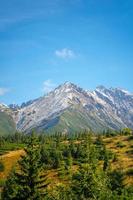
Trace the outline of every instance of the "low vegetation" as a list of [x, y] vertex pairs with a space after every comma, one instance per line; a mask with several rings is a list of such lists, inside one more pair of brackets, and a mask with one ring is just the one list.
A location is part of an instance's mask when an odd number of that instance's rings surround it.
[[[132, 132], [127, 129], [119, 132], [109, 131], [101, 135], [95, 136], [91, 133], [86, 132], [79, 134], [75, 134], [68, 136], [60, 134], [52, 135], [38, 135], [32, 134], [31, 136], [27, 136], [17, 133], [13, 136], [1, 137], [0, 143], [2, 151], [1, 155], [0, 164], [1, 169], [0, 173], [1, 199], [25, 199], [63, 200], [61, 199], [70, 200], [78, 200], [97, 199], [102, 200], [106, 199], [111, 200], [133, 200], [133, 156], [132, 152], [133, 148], [133, 141]], [[15, 149], [12, 149], [13, 145]]]

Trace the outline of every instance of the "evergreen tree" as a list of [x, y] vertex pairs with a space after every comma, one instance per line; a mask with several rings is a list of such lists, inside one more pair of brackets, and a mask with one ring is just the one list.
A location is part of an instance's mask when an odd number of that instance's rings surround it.
[[3, 172], [5, 169], [4, 162], [3, 164], [2, 160], [0, 160], [0, 172]]
[[109, 165], [109, 158], [108, 153], [105, 146], [104, 145], [103, 154], [104, 154], [103, 161], [104, 159], [103, 167], [103, 171], [106, 171]]
[[[42, 196], [45, 196], [45, 192], [44, 192], [47, 185], [45, 176], [41, 175], [41, 170], [42, 168], [40, 160], [40, 146], [38, 140], [35, 136], [36, 135], [32, 134], [28, 141], [26, 148], [24, 149], [25, 153], [25, 154], [21, 156], [21, 160], [17, 163], [19, 163], [19, 171], [14, 173], [14, 175], [10, 178], [12, 179], [8, 179], [5, 187], [3, 191], [3, 199], [8, 199], [8, 200], [12, 199], [33, 200], [38, 200], [42, 199]], [[18, 185], [17, 186], [17, 192], [15, 191], [14, 193], [14, 184]], [[10, 194], [10, 190], [12, 194], [11, 196]]]
[[86, 158], [86, 163], [88, 163], [94, 171], [97, 167], [98, 163], [98, 153], [96, 148], [94, 144], [93, 145], [92, 136], [93, 135], [89, 134], [86, 136], [85, 146]]
[[109, 179], [110, 183], [109, 186], [112, 191], [114, 191], [120, 195], [121, 194], [123, 189], [124, 189], [125, 186], [124, 181], [125, 177], [123, 172], [119, 170], [114, 170], [113, 172], [109, 173]]
[[66, 168], [67, 170], [71, 170], [73, 162], [72, 157], [70, 152], [66, 160]]
[[74, 175], [72, 179], [72, 189], [74, 194], [76, 195], [77, 199], [83, 200], [92, 199], [90, 200], [98, 199], [102, 199], [101, 196], [107, 197], [108, 189], [106, 185], [107, 180], [106, 179], [105, 175], [102, 173], [100, 173], [99, 169], [98, 169], [94, 171], [90, 165], [86, 164], [80, 168], [79, 172], [75, 174]]
[[15, 200], [19, 199], [19, 197], [17, 198], [18, 187], [16, 181], [15, 171], [13, 170], [8, 177], [3, 190], [2, 193], [2, 200]]

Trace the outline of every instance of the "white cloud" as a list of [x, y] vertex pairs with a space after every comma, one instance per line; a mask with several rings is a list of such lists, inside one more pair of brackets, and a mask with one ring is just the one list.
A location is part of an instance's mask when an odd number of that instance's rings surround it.
[[49, 79], [43, 82], [43, 88], [42, 89], [43, 93], [46, 93], [44, 94], [48, 93], [53, 90], [56, 86], [56, 84], [55, 84]]
[[2, 96], [6, 94], [8, 91], [9, 93], [9, 89], [7, 88], [0, 88], [0, 96]]
[[64, 48], [60, 50], [56, 50], [55, 53], [56, 56], [64, 59], [67, 59], [75, 57], [75, 53], [70, 49], [66, 48]]

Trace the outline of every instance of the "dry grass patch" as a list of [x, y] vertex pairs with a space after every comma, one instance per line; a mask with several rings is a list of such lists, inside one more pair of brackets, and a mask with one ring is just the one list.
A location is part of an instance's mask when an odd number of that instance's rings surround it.
[[115, 153], [117, 158], [118, 158], [116, 162], [111, 162], [111, 169], [113, 170], [118, 169], [122, 169], [126, 176], [125, 183], [129, 185], [133, 184], [133, 176], [130, 175], [126, 172], [128, 171], [132, 169], [133, 169], [133, 158], [132, 151], [133, 149], [131, 147], [133, 144], [133, 140], [131, 140], [130, 141], [129, 136], [114, 136], [116, 137], [107, 138], [103, 138], [103, 140], [108, 150], [110, 150]]
[[9, 174], [11, 170], [13, 167], [14, 166], [15, 166], [20, 157], [24, 152], [23, 150], [14, 150], [16, 151], [11, 151], [6, 154], [5, 154], [1, 156], [0, 157], [0, 158], [3, 163], [5, 167], [4, 171], [2, 172], [0, 172], [0, 179], [6, 179], [6, 178]]

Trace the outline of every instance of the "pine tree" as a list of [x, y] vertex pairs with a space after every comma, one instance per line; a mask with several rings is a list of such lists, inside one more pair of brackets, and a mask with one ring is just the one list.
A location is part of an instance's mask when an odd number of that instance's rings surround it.
[[8, 200], [6, 199], [11, 200], [9, 199], [16, 200], [20, 198], [17, 198], [18, 187], [16, 181], [15, 171], [13, 169], [12, 171], [9, 175], [3, 190], [2, 195], [2, 200]]
[[76, 198], [83, 199], [92, 198], [92, 200], [95, 194], [95, 190], [97, 185], [96, 184], [93, 171], [91, 169], [87, 163], [85, 167], [86, 168], [80, 168], [79, 172], [73, 175], [72, 182], [72, 189], [75, 194], [78, 197]]
[[106, 171], [109, 165], [109, 158], [108, 153], [105, 146], [104, 147], [103, 151], [104, 153], [103, 162], [104, 160], [103, 167], [103, 171]]
[[[12, 189], [10, 188], [14, 186], [14, 184], [10, 184], [10, 186], [9, 188], [7, 184], [7, 191], [6, 193], [8, 198], [7, 197], [8, 200], [12, 199], [35, 200], [39, 199], [38, 200], [42, 199], [42, 196], [45, 196], [45, 188], [47, 187], [46, 180], [45, 176], [41, 175], [42, 165], [41, 167], [40, 154], [40, 146], [37, 137], [36, 138], [34, 134], [32, 134], [28, 141], [26, 148], [24, 149], [25, 153], [25, 154], [21, 156], [21, 160], [17, 163], [19, 163], [19, 171], [15, 172], [13, 181], [14, 180], [18, 187], [17, 188], [16, 196], [14, 197], [13, 198], [8, 195], [8, 189]], [[5, 198], [5, 193], [3, 193], [4, 200]], [[8, 179], [7, 183], [10, 181]]]
[[5, 169], [4, 162], [3, 164], [2, 160], [0, 160], [0, 172], [3, 172]]
[[108, 199], [108, 197], [110, 194], [110, 192], [108, 188], [107, 187], [107, 177], [104, 173], [99, 167], [95, 170], [94, 170], [91, 168], [93, 167], [88, 164], [83, 164], [80, 168], [78, 172], [77, 173], [73, 175], [72, 180], [72, 190], [76, 197], [81, 200], [89, 200], [89, 199], [93, 200], [100, 199], [98, 200]]
[[125, 185], [124, 180], [125, 180], [125, 176], [123, 172], [124, 171], [119, 170], [115, 170], [108, 174], [109, 176], [110, 185], [109, 186], [111, 190], [116, 192], [116, 193], [120, 195], [121, 194], [123, 189], [124, 189]]

